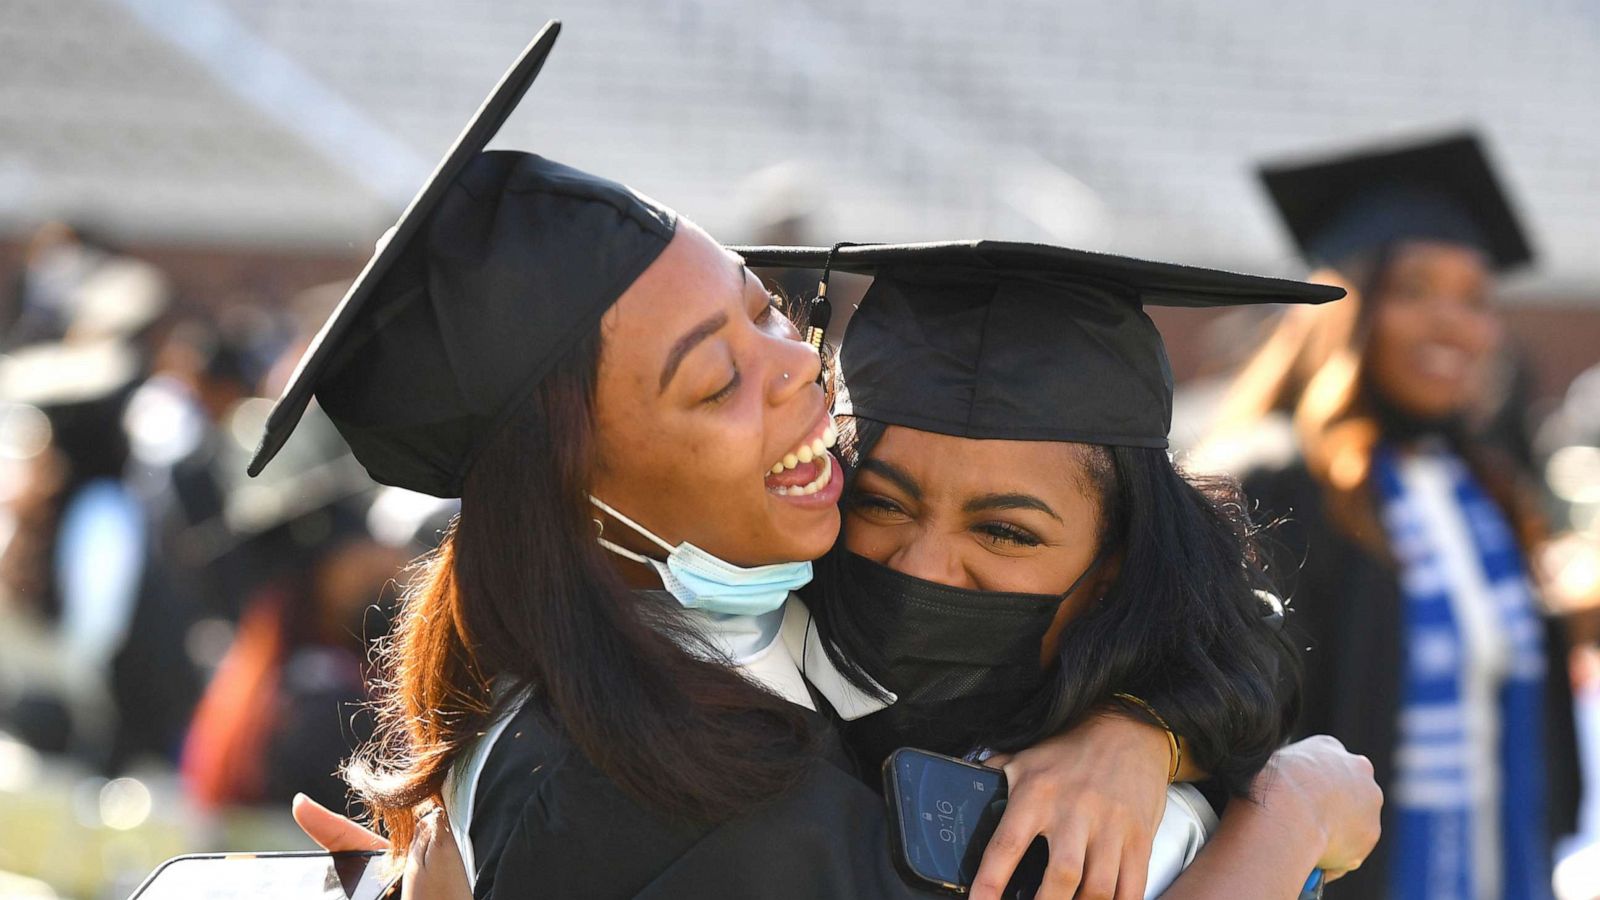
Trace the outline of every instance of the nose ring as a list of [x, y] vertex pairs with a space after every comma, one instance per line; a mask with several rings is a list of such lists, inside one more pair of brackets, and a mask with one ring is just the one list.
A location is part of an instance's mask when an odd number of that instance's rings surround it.
[[782, 373], [782, 378], [786, 383], [790, 378], [790, 373], [786, 371], [786, 372]]

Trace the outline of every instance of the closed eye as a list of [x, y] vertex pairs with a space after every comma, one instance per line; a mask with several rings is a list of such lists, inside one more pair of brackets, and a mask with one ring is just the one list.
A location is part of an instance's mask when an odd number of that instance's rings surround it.
[[866, 493], [857, 493], [850, 498], [849, 505], [852, 511], [875, 518], [905, 517], [907, 514], [903, 508], [893, 500], [878, 494]]
[[701, 402], [706, 405], [715, 406], [720, 404], [731, 398], [741, 384], [742, 375], [736, 368], [734, 374], [726, 385], [713, 394], [705, 398]]
[[982, 535], [984, 539], [999, 544], [1017, 547], [1037, 547], [1044, 543], [1041, 539], [1030, 531], [1010, 523], [1000, 522], [987, 522], [974, 526], [973, 530]]

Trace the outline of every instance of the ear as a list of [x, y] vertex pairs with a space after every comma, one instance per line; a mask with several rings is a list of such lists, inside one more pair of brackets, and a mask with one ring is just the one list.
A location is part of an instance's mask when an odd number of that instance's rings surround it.
[[1123, 558], [1123, 551], [1119, 549], [1110, 553], [1099, 563], [1094, 572], [1090, 573], [1083, 586], [1078, 589], [1084, 593], [1086, 598], [1091, 598], [1088, 603], [1096, 605], [1101, 602], [1119, 577]]
[[1069, 622], [1093, 610], [1100, 604], [1120, 573], [1122, 554], [1120, 550], [1106, 555], [1084, 579], [1061, 605], [1041, 642], [1040, 668], [1048, 669], [1055, 660], [1062, 632]]

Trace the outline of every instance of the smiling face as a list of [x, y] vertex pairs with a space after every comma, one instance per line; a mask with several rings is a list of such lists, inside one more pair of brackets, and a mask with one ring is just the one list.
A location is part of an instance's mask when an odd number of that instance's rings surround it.
[[[1100, 501], [1087, 461], [1091, 450], [1082, 445], [1056, 442], [965, 439], [890, 425], [864, 462], [846, 503], [844, 542], [848, 550], [910, 576], [950, 586], [984, 591], [1061, 595], [1096, 559], [1100, 534]], [[1115, 565], [1109, 559], [1092, 572], [1063, 604], [1041, 648], [1042, 660], [1051, 659], [1061, 627], [1102, 594], [1114, 575]]]
[[[725, 250], [692, 223], [681, 220], [670, 245], [606, 314], [595, 404], [599, 461], [591, 493], [673, 545], [686, 540], [735, 564], [752, 565], [815, 559], [833, 543], [839, 528], [837, 467], [824, 445], [833, 443], [833, 428], [818, 379], [820, 361], [738, 257]], [[609, 521], [605, 537], [659, 559], [663, 551]]]
[[1493, 279], [1480, 253], [1466, 247], [1420, 241], [1399, 246], [1388, 264], [1373, 301], [1371, 333], [1365, 357], [1372, 384], [1389, 402], [1402, 411], [1425, 419], [1445, 418], [1460, 413], [1468, 406], [1482, 378], [1484, 365], [1499, 337], [1500, 325], [1487, 300]]

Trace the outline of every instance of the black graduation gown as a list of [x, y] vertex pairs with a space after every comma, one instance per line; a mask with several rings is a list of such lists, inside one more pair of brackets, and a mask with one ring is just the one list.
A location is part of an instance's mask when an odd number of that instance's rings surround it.
[[[1242, 479], [1256, 523], [1282, 522], [1263, 535], [1273, 578], [1290, 601], [1289, 628], [1308, 650], [1305, 656], [1305, 695], [1298, 735], [1332, 734], [1349, 749], [1372, 759], [1377, 783], [1387, 792], [1392, 784], [1402, 676], [1402, 609], [1398, 573], [1391, 562], [1377, 557], [1335, 528], [1327, 517], [1321, 490], [1302, 461], [1247, 470]], [[1545, 703], [1548, 804], [1551, 838], [1574, 831], [1579, 791], [1577, 748], [1564, 642], [1555, 623], [1546, 621], [1546, 644], [1549, 663]], [[1388, 894], [1387, 842], [1382, 841], [1363, 867], [1328, 886], [1327, 896], [1376, 900]], [[1385, 805], [1385, 833], [1391, 833], [1393, 804]]]
[[904, 883], [891, 864], [884, 801], [855, 776], [828, 722], [818, 717], [818, 728], [827, 728], [826, 750], [797, 789], [759, 809], [713, 828], [692, 827], [663, 820], [630, 800], [567, 742], [535, 702], [530, 701], [515, 715], [494, 746], [477, 781], [470, 833], [477, 869], [476, 898], [544, 897], [619, 898], [837, 898], [841, 900], [928, 897]]

